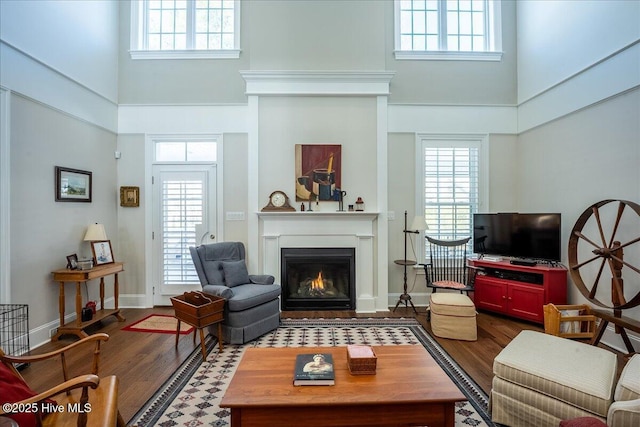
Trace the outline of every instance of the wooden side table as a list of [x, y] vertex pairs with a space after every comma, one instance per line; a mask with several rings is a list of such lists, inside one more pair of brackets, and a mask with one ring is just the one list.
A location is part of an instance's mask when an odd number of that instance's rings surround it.
[[204, 341], [204, 328], [217, 323], [219, 350], [223, 350], [221, 322], [224, 320], [223, 311], [225, 299], [212, 295], [200, 292], [192, 292], [170, 298], [175, 311], [175, 316], [178, 320], [177, 324], [175, 346], [177, 347], [179, 339], [181, 322], [183, 321], [188, 324], [194, 327], [193, 341], [195, 345], [196, 328], [199, 332], [201, 349], [204, 361], [206, 358], [206, 349]]
[[[108, 316], [115, 316], [120, 322], [125, 321], [125, 318], [121, 315], [118, 306], [119, 292], [118, 273], [124, 271], [123, 262], [116, 262], [108, 264], [101, 265], [88, 270], [79, 270], [61, 269], [52, 272], [54, 281], [59, 282], [59, 305], [60, 325], [57, 332], [50, 340], [57, 341], [60, 336], [67, 334], [74, 334], [81, 338], [89, 336], [84, 331], [84, 329]], [[100, 279], [100, 308], [96, 312], [92, 319], [87, 321], [82, 321], [82, 305], [81, 284], [94, 279]], [[65, 312], [65, 282], [76, 282], [76, 296], [75, 301], [76, 319], [66, 324], [64, 320]], [[114, 274], [114, 299], [115, 297], [114, 309], [104, 309], [105, 284], [104, 278]]]

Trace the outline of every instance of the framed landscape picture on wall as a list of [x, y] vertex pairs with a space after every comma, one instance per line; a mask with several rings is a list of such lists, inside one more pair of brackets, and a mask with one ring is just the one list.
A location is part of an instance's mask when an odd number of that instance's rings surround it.
[[92, 202], [92, 172], [57, 166], [55, 168], [55, 198], [56, 202]]
[[341, 145], [309, 144], [297, 144], [295, 147], [295, 173], [296, 201], [323, 201], [334, 200], [335, 192], [341, 190]]

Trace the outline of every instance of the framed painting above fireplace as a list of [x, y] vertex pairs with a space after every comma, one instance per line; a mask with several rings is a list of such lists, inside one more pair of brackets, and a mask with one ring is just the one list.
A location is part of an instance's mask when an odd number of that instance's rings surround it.
[[295, 147], [295, 175], [296, 201], [322, 201], [337, 200], [335, 195], [341, 188], [341, 165], [342, 161], [341, 150], [341, 145], [307, 144], [297, 144]]

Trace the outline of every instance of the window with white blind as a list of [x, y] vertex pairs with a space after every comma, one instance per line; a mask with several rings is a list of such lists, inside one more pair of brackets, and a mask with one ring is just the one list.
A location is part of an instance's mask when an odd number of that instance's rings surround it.
[[[426, 232], [429, 236], [440, 239], [453, 240], [471, 236], [473, 213], [478, 212], [487, 197], [486, 178], [487, 163], [486, 156], [487, 144], [483, 136], [442, 136], [418, 135], [418, 187], [420, 193], [417, 203], [419, 215], [423, 214], [429, 228]], [[423, 258], [426, 251], [426, 242], [421, 249]]]
[[501, 60], [501, 2], [492, 0], [395, 0], [395, 59], [441, 59], [464, 60]]
[[131, 56], [135, 59], [211, 58], [239, 58], [240, 49], [240, 0], [131, 0]]

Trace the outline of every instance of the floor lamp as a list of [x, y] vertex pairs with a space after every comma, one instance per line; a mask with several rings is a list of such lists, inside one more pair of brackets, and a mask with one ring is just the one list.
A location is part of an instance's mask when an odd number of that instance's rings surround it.
[[405, 209], [404, 216], [404, 227], [403, 231], [404, 235], [404, 259], [400, 260], [395, 260], [394, 263], [398, 265], [402, 265], [404, 269], [403, 286], [403, 292], [400, 296], [393, 311], [395, 312], [400, 303], [404, 303], [406, 308], [410, 304], [417, 315], [417, 311], [408, 292], [407, 283], [407, 266], [417, 265], [417, 261], [407, 259], [407, 234], [418, 234], [422, 231], [428, 229], [427, 225], [423, 217], [416, 216], [412, 223], [411, 229], [408, 229], [407, 222], [407, 212]]

